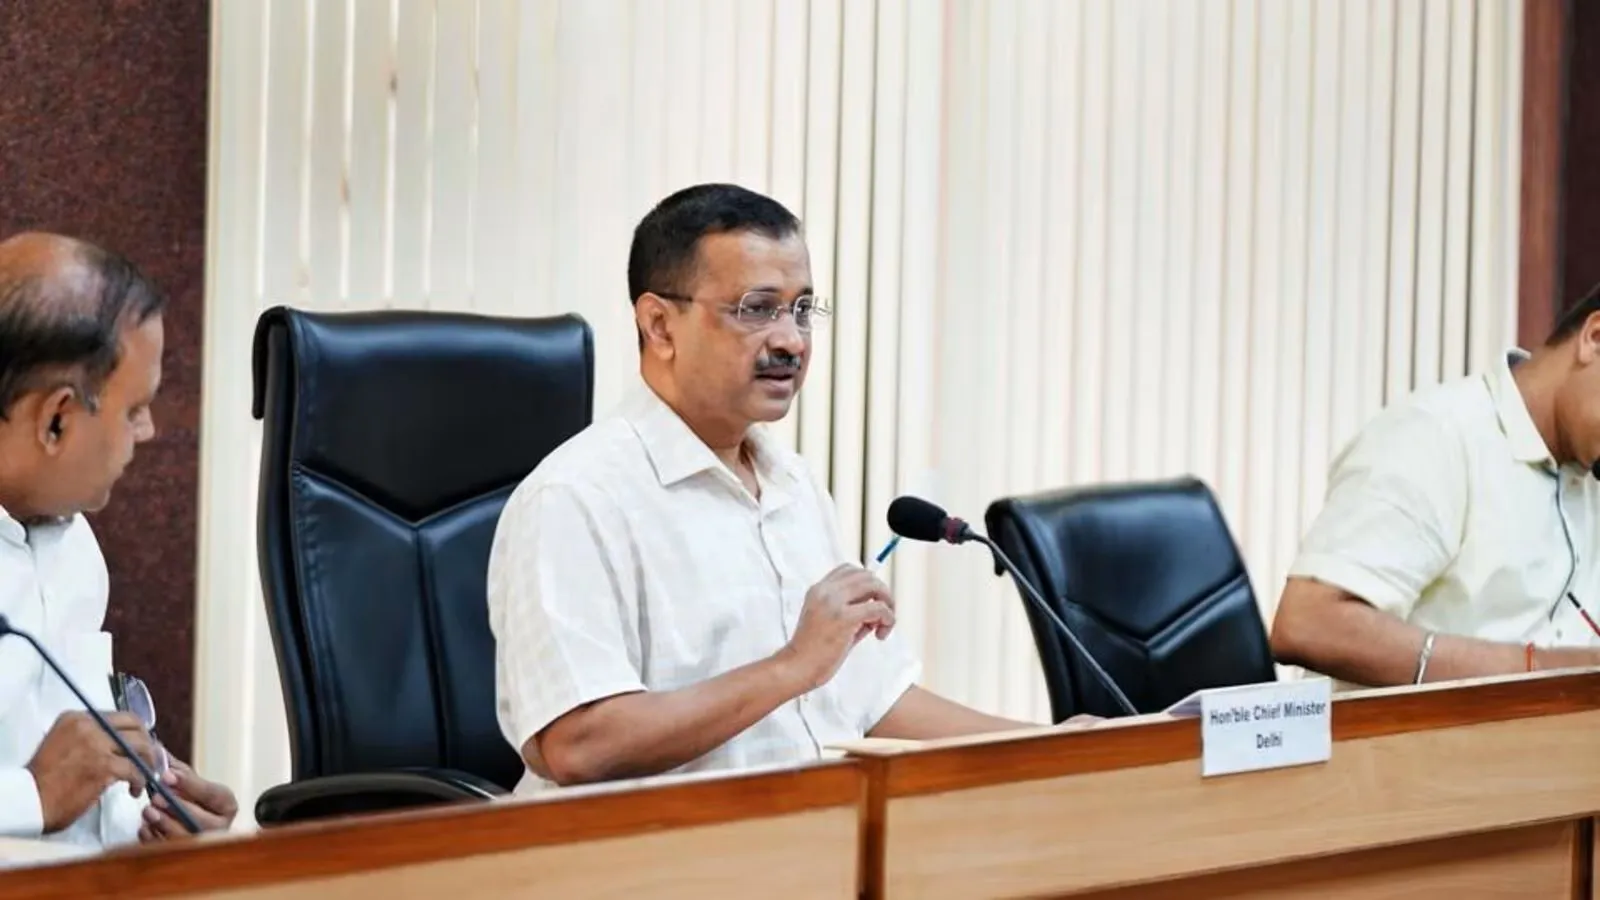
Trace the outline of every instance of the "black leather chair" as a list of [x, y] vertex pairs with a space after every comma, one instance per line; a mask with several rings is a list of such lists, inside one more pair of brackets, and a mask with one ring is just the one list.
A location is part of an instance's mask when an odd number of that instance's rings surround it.
[[[1273, 681], [1276, 677], [1266, 631], [1241, 557], [1212, 492], [1198, 479], [1186, 478], [1160, 482], [1070, 489], [995, 501], [985, 513], [988, 534], [1039, 589], [1141, 713], [1160, 711], [1200, 689]], [[1124, 713], [1050, 622], [1029, 604], [1027, 611], [1043, 667], [1055, 721], [1086, 713], [1110, 718]]]
[[427, 312], [313, 314], [280, 307], [263, 313], [255, 332], [253, 415], [264, 420], [258, 523], [260, 573], [286, 706], [294, 780], [264, 792], [255, 809], [261, 825], [505, 794], [524, 768], [497, 728], [492, 637], [486, 606], [486, 562], [499, 513], [512, 490], [550, 451], [591, 422], [593, 398], [593, 334], [579, 316], [515, 320]]

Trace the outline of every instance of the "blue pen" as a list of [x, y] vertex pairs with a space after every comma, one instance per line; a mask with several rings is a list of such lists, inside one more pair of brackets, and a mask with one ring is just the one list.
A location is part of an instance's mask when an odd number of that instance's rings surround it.
[[876, 571], [882, 568], [888, 558], [897, 547], [901, 539], [900, 535], [895, 535], [883, 548], [876, 556], [868, 567], [868, 571]]

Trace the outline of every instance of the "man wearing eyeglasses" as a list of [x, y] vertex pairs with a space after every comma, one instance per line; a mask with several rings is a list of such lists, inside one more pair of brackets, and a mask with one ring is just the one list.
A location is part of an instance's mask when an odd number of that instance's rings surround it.
[[[155, 723], [154, 705], [141, 681], [124, 676], [113, 680], [110, 635], [101, 630], [107, 606], [108, 578], [100, 547], [82, 514], [103, 508], [138, 445], [154, 435], [151, 407], [161, 378], [164, 297], [127, 260], [92, 245], [53, 235], [27, 234], [0, 242], [0, 611], [13, 627], [32, 634], [57, 659], [137, 754], [153, 767], [202, 827], [224, 828], [238, 808], [229, 789], [202, 779], [180, 761], [170, 760], [148, 733]], [[0, 637], [0, 836], [44, 837], [94, 847], [184, 834], [167, 809], [147, 803], [143, 778], [85, 712], [73, 694], [20, 637]]]
[[799, 220], [774, 200], [732, 185], [691, 186], [665, 199], [637, 225], [627, 274], [641, 350], [640, 377], [618, 409], [552, 453], [512, 495], [498, 525], [489, 571], [490, 619], [496, 637], [498, 706], [501, 729], [529, 767], [520, 789], [685, 771], [742, 768], [819, 758], [828, 745], [866, 735], [914, 740], [1029, 726], [963, 707], [916, 686], [920, 665], [895, 629], [895, 599], [882, 581], [853, 562], [839, 535], [830, 500], [800, 457], [778, 443], [762, 426], [786, 416], [804, 382], [814, 340], [830, 309], [816, 294]]

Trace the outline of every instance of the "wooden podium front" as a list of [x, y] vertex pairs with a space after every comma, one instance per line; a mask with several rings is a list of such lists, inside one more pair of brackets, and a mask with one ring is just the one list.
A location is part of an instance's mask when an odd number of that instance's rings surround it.
[[217, 835], [160, 846], [119, 849], [84, 860], [0, 871], [0, 898], [201, 897], [258, 900], [273, 898], [344, 898], [370, 900], [617, 896], [708, 898], [769, 896], [850, 897], [858, 892], [864, 784], [860, 768], [845, 761], [770, 772], [568, 790], [549, 798], [499, 801], [280, 828], [249, 835]]
[[[85, 859], [0, 870], [0, 899], [69, 897], [376, 898], [583, 897], [593, 896], [819, 898], [885, 897], [1316, 898], [1590, 898], [1595, 836], [1591, 822], [1600, 804], [1600, 671], [1340, 695], [1332, 707], [1333, 751], [1327, 764], [1208, 778], [1201, 777], [1199, 723], [1162, 717], [1120, 720], [1081, 730], [1048, 729], [923, 745], [868, 740], [850, 748], [856, 759], [765, 772], [614, 784], [531, 799], [465, 805], [117, 850]], [[39, 848], [16, 846], [19, 860]]]
[[869, 814], [865, 860], [868, 894], [890, 898], [1061, 896], [1187, 898], [1589, 897], [1594, 837], [1589, 818], [1600, 811], [1600, 673], [1587, 672], [1337, 695], [1332, 708], [1333, 748], [1329, 763], [1202, 779], [1199, 720], [1144, 716], [1077, 731], [1049, 730], [918, 745], [868, 741], [851, 749], [869, 769]]

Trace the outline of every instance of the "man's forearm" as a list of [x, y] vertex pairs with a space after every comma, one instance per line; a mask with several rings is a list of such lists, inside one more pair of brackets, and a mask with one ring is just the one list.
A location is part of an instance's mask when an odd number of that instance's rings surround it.
[[950, 700], [913, 684], [869, 732], [870, 737], [910, 740], [930, 740], [986, 733], [1039, 728], [1038, 724], [994, 716]]
[[804, 691], [805, 683], [787, 659], [780, 655], [749, 664], [696, 684], [670, 691], [632, 693], [606, 699], [557, 721], [538, 740], [546, 775], [563, 784], [600, 781], [660, 774], [688, 763], [716, 749]]
[[[1303, 585], [1286, 592], [1274, 630], [1273, 648], [1279, 662], [1300, 666], [1337, 679], [1368, 686], [1384, 686], [1414, 683], [1418, 674], [1427, 631], [1379, 610], [1358, 599], [1323, 585]], [[1422, 680], [1429, 682], [1521, 673], [1529, 668], [1525, 646], [1437, 633]], [[1594, 651], [1583, 649], [1540, 649], [1535, 652], [1534, 669], [1550, 669], [1594, 665], [1598, 659]]]

